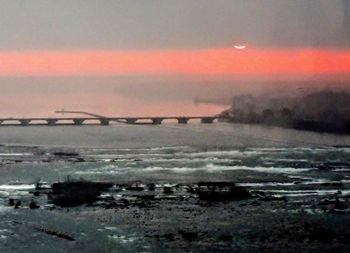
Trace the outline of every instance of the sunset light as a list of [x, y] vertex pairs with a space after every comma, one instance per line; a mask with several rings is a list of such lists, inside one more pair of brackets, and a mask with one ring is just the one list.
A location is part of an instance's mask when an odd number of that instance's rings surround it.
[[350, 74], [350, 51], [313, 49], [257, 49], [246, 51], [243, 55], [238, 52], [246, 47], [241, 45], [235, 52], [230, 48], [224, 48], [193, 50], [116, 51], [22, 51], [10, 52], [4, 51], [0, 52], [0, 76], [66, 76], [95, 75], [99, 76], [114, 75], [131, 75], [135, 74], [152, 75], [172, 75], [176, 74], [187, 75], [243, 75], [263, 76], [272, 74], [279, 75], [328, 74]]

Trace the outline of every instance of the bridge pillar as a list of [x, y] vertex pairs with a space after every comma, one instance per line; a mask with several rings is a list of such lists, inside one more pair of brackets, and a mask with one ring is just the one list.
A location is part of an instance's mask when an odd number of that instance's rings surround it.
[[201, 123], [208, 124], [210, 124], [214, 122], [215, 118], [211, 117], [204, 117], [206, 118], [201, 118]]
[[178, 122], [178, 124], [187, 124], [189, 120], [189, 118], [181, 117], [183, 118], [177, 118]]
[[57, 125], [56, 124], [58, 120], [56, 119], [48, 119], [46, 120], [48, 125], [51, 126]]
[[151, 121], [152, 119], [152, 124], [161, 124], [163, 120], [162, 118], [152, 118]]
[[30, 124], [31, 120], [27, 119], [20, 119], [19, 121], [22, 126], [28, 126]]
[[109, 125], [110, 121], [109, 119], [104, 118], [100, 118], [99, 120], [101, 125], [105, 126]]
[[84, 119], [80, 119], [77, 118], [73, 119], [74, 126], [75, 125], [82, 125], [84, 121]]
[[137, 118], [129, 118], [125, 119], [127, 124], [135, 124], [137, 120]]

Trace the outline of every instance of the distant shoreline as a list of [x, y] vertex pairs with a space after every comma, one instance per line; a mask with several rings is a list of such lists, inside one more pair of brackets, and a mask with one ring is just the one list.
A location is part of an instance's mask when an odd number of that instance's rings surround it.
[[323, 133], [346, 134], [350, 134], [350, 93], [344, 92], [337, 92], [329, 90], [325, 90], [299, 96], [288, 96], [276, 97], [244, 95], [233, 97], [231, 107], [219, 114], [221, 121], [239, 123], [262, 125], [271, 125], [285, 128], [310, 131]]
[[350, 122], [347, 122], [347, 124], [341, 125], [331, 123], [321, 122], [313, 120], [304, 120], [300, 119], [292, 120], [287, 122], [283, 119], [275, 119], [274, 121], [264, 122], [259, 119], [239, 118], [235, 118], [221, 117], [218, 121], [229, 123], [238, 123], [242, 124], [268, 126], [273, 126], [285, 128], [290, 129], [301, 130], [320, 133], [327, 133], [343, 135], [350, 135]]

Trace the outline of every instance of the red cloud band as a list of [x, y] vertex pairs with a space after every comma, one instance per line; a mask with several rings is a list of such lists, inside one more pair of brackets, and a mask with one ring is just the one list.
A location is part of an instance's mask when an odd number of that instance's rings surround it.
[[342, 50], [290, 49], [267, 50], [259, 49], [248, 49], [240, 51], [233, 48], [225, 48], [221, 49], [186, 50], [127, 51], [36, 51], [0, 52], [0, 76], [63, 76], [86, 75], [122, 75], [135, 74], [158, 75], [182, 74], [189, 75], [262, 75], [315, 74], [323, 74], [350, 73], [350, 51]]

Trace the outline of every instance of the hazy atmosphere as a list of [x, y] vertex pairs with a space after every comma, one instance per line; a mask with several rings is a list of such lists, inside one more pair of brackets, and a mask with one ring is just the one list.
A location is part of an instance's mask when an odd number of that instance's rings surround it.
[[[0, 84], [3, 91], [1, 95], [1, 116], [6, 117], [11, 114], [33, 116], [38, 113], [51, 114], [53, 108], [84, 109], [112, 114], [140, 114], [145, 107], [130, 100], [135, 97], [144, 101], [152, 101], [155, 107], [158, 98], [164, 114], [209, 114], [218, 113], [224, 107], [193, 105], [194, 98], [199, 97], [210, 101], [227, 100], [234, 95], [244, 93], [292, 89], [293, 94], [300, 87], [315, 89], [322, 87], [347, 88], [350, 71], [350, 30], [350, 6], [348, 0], [302, 0], [290, 1], [268, 0], [235, 1], [185, 0], [174, 1], [160, 0], [143, 1], [123, 0], [83, 1], [0, 0]], [[187, 110], [174, 112], [165, 103], [164, 98], [187, 105]], [[244, 50], [235, 49], [233, 45], [246, 45]], [[47, 101], [45, 109], [38, 101]]]
[[139, 50], [220, 48], [231, 47], [234, 42], [245, 42], [255, 47], [281, 48], [285, 47], [300, 48], [322, 48], [347, 49], [350, 45], [350, 33], [348, 28], [350, 21], [350, 6], [348, 0], [300, 0], [290, 1], [268, 0], [263, 1], [257, 0], [237, 0], [233, 1], [221, 0], [214, 1], [208, 0], [180, 0], [176, 1], [166, 0], [152, 0], [148, 1], [128, 0], [104, 0], [100, 1], [84, 0], [69, 1], [65, 0], [56, 1], [36, 0], [21, 1], [17, 0], [1, 0], [0, 22], [1, 26], [1, 36], [0, 49], [5, 50], [91, 50], [97, 49], [106, 50]]

